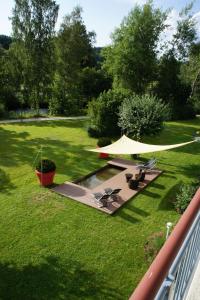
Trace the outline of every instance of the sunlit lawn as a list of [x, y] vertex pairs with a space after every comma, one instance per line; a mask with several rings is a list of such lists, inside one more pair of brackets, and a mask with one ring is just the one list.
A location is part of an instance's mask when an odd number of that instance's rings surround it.
[[[82, 121], [54, 121], [0, 126], [0, 259], [0, 299], [18, 299], [23, 300], [36, 299], [40, 300], [45, 299], [51, 300], [62, 299], [127, 299], [149, 265], [145, 259], [144, 246], [146, 240], [153, 232], [165, 231], [168, 220], [174, 223], [180, 218], [174, 210], [172, 203], [179, 184], [183, 182], [190, 182], [200, 174], [199, 166], [200, 143], [195, 143], [182, 148], [153, 154], [159, 161], [158, 167], [165, 172], [139, 195], [132, 199], [113, 216], [109, 216], [99, 211], [53, 193], [47, 189], [40, 188], [32, 168], [38, 151], [42, 147], [43, 156], [55, 160], [57, 167], [56, 183], [61, 183], [67, 180], [73, 180], [92, 171], [105, 164], [105, 161], [99, 160], [96, 155], [84, 150], [97, 144], [95, 139], [88, 138], [86, 130], [86, 123]], [[160, 136], [146, 138], [145, 142], [157, 144], [170, 144], [189, 141], [193, 133], [200, 129], [200, 118], [193, 121], [168, 123]], [[152, 157], [152, 153], [141, 157], [141, 159]]]

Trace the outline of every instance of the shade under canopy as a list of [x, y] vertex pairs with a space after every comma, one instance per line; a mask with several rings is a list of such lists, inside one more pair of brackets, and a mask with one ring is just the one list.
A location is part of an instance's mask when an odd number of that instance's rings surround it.
[[110, 154], [138, 154], [154, 152], [160, 151], [167, 150], [183, 146], [194, 142], [194, 140], [192, 141], [178, 144], [170, 145], [161, 145], [163, 146], [158, 145], [154, 145], [142, 143], [133, 140], [129, 138], [125, 135], [123, 135], [120, 139], [113, 143], [107, 146], [99, 148], [93, 149], [89, 149], [88, 151], [98, 152]]

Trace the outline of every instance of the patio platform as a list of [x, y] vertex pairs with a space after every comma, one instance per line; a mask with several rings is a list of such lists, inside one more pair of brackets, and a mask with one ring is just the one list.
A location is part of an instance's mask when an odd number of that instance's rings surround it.
[[[132, 173], [134, 177], [134, 175], [139, 173], [134, 162], [127, 160], [117, 158], [107, 162], [107, 164], [116, 166], [124, 168], [121, 172], [109, 179], [103, 182], [103, 183], [92, 189], [87, 188], [71, 182], [66, 182], [55, 187], [51, 188], [51, 190], [57, 193], [87, 205], [97, 209], [108, 214], [112, 214], [116, 211], [125, 203], [141, 191], [150, 183], [158, 177], [158, 176], [163, 172], [157, 169], [150, 170], [147, 174], [146, 172], [145, 180], [139, 184], [139, 189], [135, 190], [130, 189], [126, 180], [125, 173]], [[103, 192], [105, 188], [111, 188], [113, 189], [118, 188], [122, 189], [119, 194], [118, 200], [114, 202], [108, 203], [107, 207], [98, 207], [94, 200], [92, 193], [97, 192]]]

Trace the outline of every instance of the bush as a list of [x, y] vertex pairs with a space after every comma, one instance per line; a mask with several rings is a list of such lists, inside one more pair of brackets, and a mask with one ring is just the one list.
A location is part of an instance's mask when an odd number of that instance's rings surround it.
[[101, 135], [97, 128], [94, 126], [89, 126], [87, 132], [88, 130], [88, 134], [90, 137], [99, 138]]
[[120, 108], [119, 119], [119, 125], [123, 130], [127, 132], [127, 134], [131, 133], [138, 141], [142, 135], [149, 134], [155, 134], [162, 130], [163, 126], [163, 121], [168, 119], [170, 114], [170, 110], [168, 106], [164, 104], [158, 99], [154, 96], [151, 96], [147, 94], [142, 96], [138, 95], [134, 95], [129, 97], [125, 99]]
[[163, 245], [165, 241], [165, 238], [163, 233], [161, 232], [156, 232], [154, 233], [148, 237], [146, 242], [144, 246], [144, 250], [146, 258], [146, 259], [150, 264], [156, 256]]
[[111, 144], [112, 142], [110, 138], [106, 137], [103, 137], [99, 138], [99, 139], [97, 143], [97, 146], [102, 147], [104, 147]]
[[99, 97], [98, 98], [91, 101], [88, 106], [88, 113], [90, 120], [90, 127], [88, 128], [95, 128], [96, 132], [98, 132], [99, 136], [114, 136], [120, 133], [120, 129], [118, 125], [118, 118], [119, 108], [124, 100], [124, 99], [130, 95], [130, 92], [124, 89], [118, 89], [116, 90], [110, 90], [106, 92], [101, 93]]
[[43, 159], [41, 160], [40, 160], [36, 166], [36, 170], [39, 172], [44, 173], [52, 172], [56, 170], [56, 166], [54, 162], [48, 159]]
[[179, 191], [176, 196], [176, 200], [174, 204], [175, 205], [175, 209], [181, 214], [185, 211], [189, 204], [193, 196], [194, 195], [197, 188], [197, 187], [196, 183], [191, 185], [185, 184], [181, 185]]
[[3, 117], [5, 114], [5, 107], [3, 103], [0, 103], [0, 117]]

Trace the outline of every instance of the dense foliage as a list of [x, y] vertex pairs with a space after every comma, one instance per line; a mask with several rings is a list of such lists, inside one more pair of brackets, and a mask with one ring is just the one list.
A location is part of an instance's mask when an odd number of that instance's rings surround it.
[[154, 93], [166, 103], [170, 105], [172, 113], [172, 119], [186, 119], [193, 118], [195, 115], [194, 110], [190, 102], [187, 101], [190, 95], [190, 85], [182, 81], [180, 75], [181, 62], [177, 60], [171, 51], [167, 52], [169, 53], [164, 54], [160, 60], [158, 74], [158, 80], [157, 84], [154, 88]]
[[197, 187], [193, 184], [194, 185], [184, 184], [182, 186], [181, 184], [179, 191], [176, 196], [176, 200], [174, 206], [175, 204], [175, 209], [180, 213], [182, 214], [186, 209], [192, 199], [193, 196], [195, 192]]
[[104, 147], [111, 144], [112, 143], [110, 138], [108, 137], [103, 137], [99, 138], [97, 142], [97, 146], [102, 147]]
[[47, 159], [43, 159], [39, 161], [36, 166], [36, 170], [39, 172], [44, 173], [52, 172], [56, 170], [56, 166], [54, 162], [51, 160]]
[[165, 238], [163, 232], [155, 232], [148, 237], [146, 243], [145, 241], [144, 249], [146, 260], [150, 263], [152, 262], [164, 244], [165, 240]]
[[190, 60], [181, 66], [181, 78], [185, 84], [189, 85], [191, 87], [190, 98], [189, 96], [190, 101], [193, 105], [196, 112], [200, 114], [200, 43], [199, 43], [192, 47], [190, 54], [189, 59]]
[[111, 90], [104, 92], [96, 99], [92, 100], [89, 104], [88, 109], [88, 113], [90, 121], [90, 125], [88, 131], [91, 136], [111, 136], [116, 135], [120, 133], [120, 129], [118, 125], [118, 120], [119, 108], [126, 97], [130, 95], [130, 91], [123, 89], [114, 89], [116, 90]]
[[[174, 33], [171, 40], [165, 40], [165, 31], [167, 22], [168, 12], [155, 8], [152, 0], [148, 1], [142, 6], [136, 5], [124, 19], [121, 24], [112, 35], [112, 42], [110, 46], [102, 48], [94, 46], [96, 34], [92, 31], [88, 31], [82, 17], [82, 8], [78, 6], [65, 16], [59, 30], [54, 32], [58, 14], [58, 6], [54, 0], [16, 0], [12, 16], [12, 38], [0, 34], [0, 93], [1, 115], [5, 115], [5, 111], [27, 108], [35, 108], [39, 113], [39, 108], [48, 108], [50, 114], [77, 115], [85, 114], [89, 101], [89, 111], [101, 110], [102, 97], [106, 98], [106, 92], [111, 89], [125, 89], [138, 95], [149, 93], [156, 96], [170, 106], [173, 119], [186, 119], [194, 117], [200, 110], [200, 96], [199, 46], [196, 42], [197, 36], [195, 25], [195, 19], [191, 12], [192, 4], [183, 9], [173, 31]], [[103, 120], [95, 121], [93, 117], [88, 131], [93, 136], [104, 135], [109, 125], [102, 126]], [[112, 104], [109, 99], [109, 105], [105, 105], [108, 114], [114, 118], [109, 129], [108, 135], [119, 133], [117, 126], [118, 103], [111, 115]]]
[[10, 45], [12, 42], [12, 38], [10, 36], [4, 35], [0, 35], [0, 47], [1, 47], [7, 50], [9, 49]]
[[191, 90], [191, 85], [186, 81], [182, 79], [181, 72], [182, 66], [186, 64], [189, 59], [189, 55], [191, 51], [194, 47], [197, 36], [194, 19], [190, 13], [192, 8], [192, 4], [185, 7], [180, 14], [180, 18], [177, 22], [176, 32], [173, 35], [171, 42], [168, 43], [164, 52], [161, 56], [158, 67], [158, 72], [157, 81], [155, 86], [153, 90], [157, 94], [159, 98], [170, 104], [172, 111], [172, 119], [187, 119], [195, 117], [195, 112], [192, 104], [190, 100]]
[[139, 140], [142, 135], [149, 134], [155, 134], [162, 130], [163, 126], [163, 121], [168, 119], [170, 114], [169, 107], [161, 102], [160, 100], [153, 96], [147, 94], [140, 96], [135, 94], [126, 98], [123, 102], [120, 108], [119, 117], [119, 127], [128, 134], [131, 134], [135, 139]]

